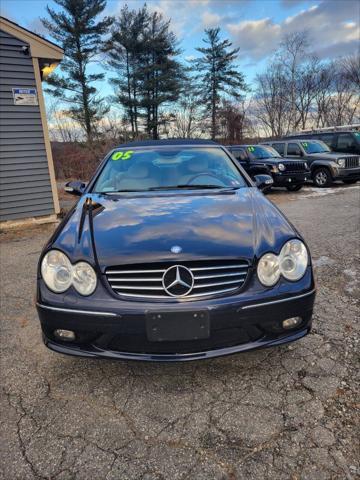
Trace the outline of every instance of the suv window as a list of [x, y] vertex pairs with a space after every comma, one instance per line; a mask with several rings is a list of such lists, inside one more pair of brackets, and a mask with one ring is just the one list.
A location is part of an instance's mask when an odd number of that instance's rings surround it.
[[232, 153], [237, 160], [241, 161], [245, 161], [247, 160], [247, 156], [246, 152], [242, 149], [236, 149], [232, 150]]
[[276, 143], [272, 144], [272, 147], [281, 155], [285, 154], [284, 153], [285, 147], [285, 143]]
[[301, 150], [298, 144], [296, 143], [288, 143], [287, 151], [287, 155], [290, 155], [301, 156]]
[[325, 143], [330, 147], [331, 147], [333, 142], [334, 134], [330, 133], [328, 134], [323, 134], [318, 138], [321, 140]]
[[345, 134], [339, 134], [338, 138], [337, 147], [339, 149], [343, 149], [345, 152], [355, 146], [355, 141], [352, 135], [351, 134], [347, 134], [343, 133]]

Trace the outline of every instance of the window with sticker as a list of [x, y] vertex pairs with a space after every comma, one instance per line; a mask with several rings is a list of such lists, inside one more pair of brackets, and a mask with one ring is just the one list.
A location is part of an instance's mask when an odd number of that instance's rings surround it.
[[180, 147], [171, 147], [167, 148], [137, 148], [133, 150], [119, 149], [111, 153], [94, 185], [93, 191], [99, 193], [108, 193], [142, 191], [185, 188], [238, 188], [246, 186], [246, 182], [231, 159], [223, 149], [216, 147]]
[[274, 158], [280, 158], [280, 156], [278, 152], [273, 148], [269, 146], [263, 146], [255, 145], [253, 146], [248, 146], [247, 149], [248, 154], [251, 160], [263, 159]]
[[325, 143], [321, 141], [313, 141], [307, 140], [309, 141], [302, 141], [301, 144], [304, 150], [307, 154], [322, 153], [331, 151]]

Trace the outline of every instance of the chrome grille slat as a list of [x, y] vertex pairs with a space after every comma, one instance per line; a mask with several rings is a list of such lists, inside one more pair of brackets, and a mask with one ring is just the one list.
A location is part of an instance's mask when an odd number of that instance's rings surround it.
[[202, 288], [206, 288], [216, 286], [226, 285], [230, 284], [239, 283], [239, 281], [237, 280], [234, 280], [230, 281], [223, 282], [217, 283], [219, 282], [204, 284], [200, 284], [194, 285], [194, 289]]
[[[142, 299], [159, 299], [167, 301], [186, 300], [195, 299], [199, 297], [209, 297], [239, 290], [245, 283], [249, 269], [248, 263], [244, 261], [232, 260], [200, 260], [194, 261], [153, 263], [133, 265], [115, 266], [106, 268], [105, 275], [110, 286], [114, 292], [120, 296]], [[163, 280], [163, 274], [171, 267], [176, 265], [182, 265], [192, 273], [194, 281], [193, 288], [187, 295], [173, 297], [164, 289]]]
[[305, 162], [298, 161], [294, 162], [284, 162], [286, 161], [282, 162], [285, 166], [285, 171], [288, 173], [297, 172], [301, 172], [306, 171], [305, 164]]
[[113, 281], [120, 282], [118, 281], [129, 282], [160, 282], [162, 281], [162, 277], [150, 278], [134, 278], [130, 277], [128, 278], [110, 277], [110, 275], [108, 275], [108, 277], [109, 281]]
[[228, 273], [224, 274], [208, 275], [194, 276], [194, 279], [197, 280], [208, 279], [213, 278], [217, 278], [235, 276], [246, 276], [247, 274], [247, 272], [241, 272], [237, 273]]

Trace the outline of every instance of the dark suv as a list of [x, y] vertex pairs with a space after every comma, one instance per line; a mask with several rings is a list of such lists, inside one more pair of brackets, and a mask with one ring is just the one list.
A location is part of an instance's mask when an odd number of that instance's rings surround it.
[[285, 187], [290, 191], [296, 191], [300, 190], [307, 179], [310, 179], [310, 171], [306, 161], [282, 158], [280, 154], [272, 147], [259, 145], [232, 145], [227, 147], [236, 159], [252, 178], [256, 175], [261, 174], [267, 174], [272, 176], [274, 182], [273, 187]]
[[263, 142], [262, 145], [269, 145], [278, 151], [280, 155], [289, 158], [302, 158], [309, 164], [311, 172], [311, 178], [317, 187], [328, 187], [336, 180], [341, 180], [346, 184], [351, 184], [360, 179], [360, 156], [356, 155], [350, 155], [332, 152], [324, 142], [316, 140], [306, 139], [301, 140], [289, 139], [284, 140]]
[[312, 133], [307, 133], [292, 135], [286, 137], [287, 140], [293, 139], [300, 140], [305, 139], [318, 140], [322, 141], [328, 145], [332, 151], [350, 154], [360, 154], [360, 131], [352, 131], [347, 131], [322, 132]]

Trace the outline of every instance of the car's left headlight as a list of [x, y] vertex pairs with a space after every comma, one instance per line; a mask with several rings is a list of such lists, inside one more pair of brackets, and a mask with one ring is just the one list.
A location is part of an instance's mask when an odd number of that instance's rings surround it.
[[338, 158], [337, 162], [340, 167], [343, 168], [345, 167], [345, 159], [341, 159], [343, 158], [339, 159]]
[[279, 257], [279, 263], [280, 273], [287, 279], [292, 281], [296, 281], [302, 278], [305, 273], [308, 263], [308, 255], [307, 250], [304, 244], [299, 240], [294, 239], [287, 242], [285, 244], [281, 250]]
[[279, 163], [278, 165], [278, 169], [281, 171], [285, 171], [285, 167], [286, 168], [284, 164], [283, 163]]
[[260, 258], [257, 269], [257, 274], [260, 281], [263, 285], [269, 287], [275, 285], [281, 276], [288, 280], [295, 281], [300, 280], [303, 276], [305, 274], [308, 263], [308, 253], [304, 244], [300, 240], [294, 239], [285, 243], [278, 256], [272, 253], [266, 253]]

